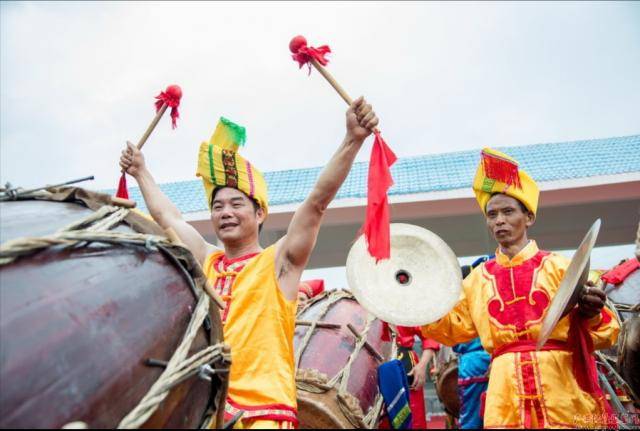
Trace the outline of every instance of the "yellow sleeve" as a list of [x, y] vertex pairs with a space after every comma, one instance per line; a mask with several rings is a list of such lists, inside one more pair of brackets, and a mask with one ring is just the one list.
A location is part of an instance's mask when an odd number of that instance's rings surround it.
[[444, 345], [450, 346], [469, 341], [479, 336], [470, 313], [466, 291], [473, 283], [473, 279], [472, 272], [463, 282], [463, 287], [459, 301], [449, 313], [439, 320], [435, 322], [421, 327], [422, 336], [430, 338]]

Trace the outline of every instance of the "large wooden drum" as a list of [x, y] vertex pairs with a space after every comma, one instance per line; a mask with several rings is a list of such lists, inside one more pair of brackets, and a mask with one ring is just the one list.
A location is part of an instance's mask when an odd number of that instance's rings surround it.
[[[113, 428], [119, 426], [162, 428], [192, 428], [200, 426], [208, 414], [218, 426], [226, 391], [229, 356], [223, 345], [219, 314], [202, 295], [199, 284], [205, 280], [191, 255], [186, 249], [151, 234], [163, 234], [158, 226], [128, 209], [110, 207], [110, 197], [76, 188], [45, 191], [25, 200], [0, 202], [1, 251], [0, 266], [0, 428], [58, 428], [79, 420], [92, 428]], [[159, 405], [153, 401], [129, 415], [160, 378], [171, 388]], [[185, 363], [197, 353], [204, 357], [192, 364]], [[68, 240], [74, 236], [86, 236], [86, 241]], [[190, 325], [194, 328], [192, 337], [185, 333]], [[167, 376], [177, 363], [180, 369]], [[72, 224], [84, 219], [86, 223]], [[154, 412], [145, 418], [145, 412]]]
[[436, 362], [435, 385], [437, 396], [443, 405], [446, 412], [453, 417], [458, 418], [460, 410], [460, 400], [458, 392], [458, 361], [457, 357], [451, 348], [442, 345], [436, 356]]
[[392, 343], [382, 341], [383, 324], [365, 311], [348, 291], [339, 290], [325, 293], [313, 299], [299, 312], [294, 341], [298, 369], [296, 379], [298, 391], [298, 417], [301, 428], [375, 428], [383, 405], [377, 384], [377, 368], [381, 363], [390, 360]]
[[617, 314], [622, 324], [621, 330], [616, 347], [606, 353], [617, 356], [617, 370], [628, 385], [632, 393], [630, 394], [636, 402], [640, 402], [640, 360], [640, 269], [636, 269], [621, 283], [615, 286], [610, 284], [605, 285], [605, 292], [608, 297], [609, 304]]

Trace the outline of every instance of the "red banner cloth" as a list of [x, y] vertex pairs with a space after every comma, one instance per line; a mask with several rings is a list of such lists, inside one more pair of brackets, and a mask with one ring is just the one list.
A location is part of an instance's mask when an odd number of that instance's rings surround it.
[[388, 189], [394, 184], [389, 168], [395, 163], [397, 157], [382, 138], [379, 132], [375, 132], [375, 137], [370, 158], [368, 177], [368, 184], [367, 205], [365, 221], [362, 229], [368, 244], [369, 254], [376, 259], [376, 262], [390, 257], [390, 215], [387, 194]]

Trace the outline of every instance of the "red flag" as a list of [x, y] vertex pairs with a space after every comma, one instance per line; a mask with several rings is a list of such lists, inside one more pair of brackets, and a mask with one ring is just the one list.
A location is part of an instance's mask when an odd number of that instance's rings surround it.
[[375, 138], [371, 152], [368, 176], [368, 190], [366, 215], [363, 227], [363, 232], [367, 240], [369, 254], [377, 261], [390, 258], [390, 215], [387, 194], [388, 189], [394, 184], [389, 168], [396, 162], [397, 157], [382, 138], [379, 132], [375, 132]]

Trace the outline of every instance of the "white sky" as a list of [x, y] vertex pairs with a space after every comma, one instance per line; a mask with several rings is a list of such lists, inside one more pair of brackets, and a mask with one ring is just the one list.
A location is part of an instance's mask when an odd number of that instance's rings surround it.
[[[312, 45], [330, 44], [334, 52], [329, 69], [353, 96], [365, 93], [379, 114], [384, 135], [399, 157], [493, 146], [517, 145], [625, 135], [640, 133], [640, 3], [383, 3], [201, 3], [3, 2], [0, 7], [0, 181], [28, 187], [49, 184], [93, 174], [97, 177], [91, 188], [116, 188], [118, 176], [117, 159], [126, 139], [137, 141], [153, 116], [153, 96], [170, 84], [179, 83], [184, 91], [179, 128], [171, 132], [169, 117], [163, 119], [145, 148], [148, 163], [159, 182], [194, 179], [197, 145], [210, 137], [220, 114], [248, 127], [248, 141], [243, 153], [264, 171], [324, 165], [344, 135], [344, 104], [317, 72], [308, 77], [289, 57], [288, 42], [295, 34], [304, 34]], [[365, 146], [358, 160], [367, 160], [369, 147]]]

